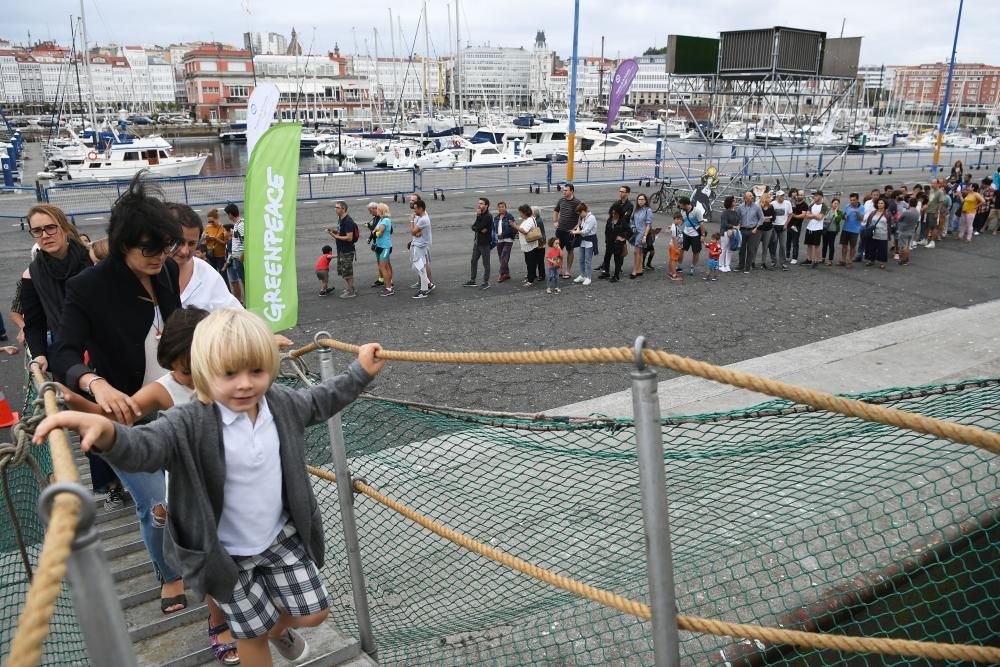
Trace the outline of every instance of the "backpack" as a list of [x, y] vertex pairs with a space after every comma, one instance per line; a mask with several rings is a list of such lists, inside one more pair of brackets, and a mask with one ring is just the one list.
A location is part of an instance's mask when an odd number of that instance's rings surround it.
[[351, 243], [356, 243], [359, 239], [360, 235], [359, 226], [355, 223], [353, 227], [352, 235], [352, 239]]

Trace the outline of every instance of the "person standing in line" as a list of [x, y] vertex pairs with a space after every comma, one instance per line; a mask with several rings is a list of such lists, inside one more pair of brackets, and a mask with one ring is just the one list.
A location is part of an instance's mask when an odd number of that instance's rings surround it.
[[615, 225], [613, 221], [613, 210], [617, 209], [619, 219], [623, 221], [627, 229], [630, 225], [633, 212], [633, 205], [630, 199], [630, 187], [626, 185], [621, 185], [618, 192], [619, 198], [613, 203], [609, 209], [604, 231], [605, 243], [605, 254], [604, 259], [600, 267], [601, 273], [597, 278], [602, 279], [609, 279], [612, 275], [611, 271], [612, 251], [615, 244]]
[[562, 266], [562, 278], [570, 278], [570, 272], [573, 266], [573, 238], [571, 232], [576, 226], [578, 220], [575, 208], [582, 202], [575, 195], [575, 186], [571, 183], [566, 183], [563, 187], [563, 197], [558, 200], [554, 208], [553, 220], [556, 227], [555, 235], [560, 241], [562, 251], [565, 255], [565, 260]]
[[841, 234], [841, 260], [838, 265], [851, 268], [854, 260], [859, 236], [861, 231], [864, 212], [859, 200], [859, 193], [850, 193], [849, 203], [845, 210]]
[[573, 282], [588, 286], [592, 283], [593, 255], [597, 247], [597, 222], [595, 216], [590, 212], [588, 207], [584, 202], [577, 207], [579, 219], [579, 223], [571, 233], [581, 241], [578, 248], [580, 273]]
[[783, 272], [788, 270], [786, 258], [786, 232], [792, 209], [792, 203], [785, 198], [784, 190], [777, 190], [776, 199], [773, 205], [775, 215], [769, 247], [772, 268], [780, 268]]
[[636, 230], [634, 236], [630, 240], [633, 246], [633, 270], [629, 277], [633, 279], [643, 276], [643, 254], [646, 247], [648, 235], [652, 233], [653, 214], [648, 204], [648, 200], [645, 194], [640, 193], [637, 197], [632, 219], [632, 228]]
[[509, 259], [514, 240], [517, 235], [512, 226], [514, 220], [513, 215], [509, 212], [505, 200], [497, 203], [498, 212], [494, 219], [494, 235], [497, 240], [497, 249], [500, 268], [497, 283], [503, 282], [511, 278], [509, 268]]
[[[993, 235], [997, 235], [1000, 230], [1000, 186], [994, 185], [994, 191], [993, 206], [988, 215], [984, 231], [988, 231], [990, 222], [996, 221], [996, 224], [994, 228]], [[998, 168], [998, 174], [1000, 174], [1000, 168]], [[996, 182], [996, 177], [993, 181]]]
[[984, 204], [985, 200], [979, 192], [979, 184], [971, 184], [969, 190], [964, 193], [963, 199], [961, 205], [961, 221], [959, 229], [959, 239], [968, 242], [972, 242], [974, 221], [978, 208]]
[[668, 268], [668, 277], [674, 281], [683, 281], [681, 266], [683, 257], [682, 243], [683, 215], [680, 211], [674, 213], [673, 220], [667, 230], [669, 239], [668, 255], [669, 259]]
[[[369, 234], [367, 241], [368, 245], [376, 255], [376, 261], [378, 267], [378, 251], [375, 245], [376, 238], [374, 232], [379, 222], [380, 217], [378, 211], [379, 204], [375, 201], [368, 203], [367, 208], [368, 213], [372, 218], [365, 224]], [[381, 270], [378, 270], [378, 277], [370, 287], [377, 288], [383, 288], [385, 286]]]
[[373, 232], [375, 239], [374, 246], [378, 263], [380, 277], [384, 286], [378, 296], [392, 296], [394, 292], [393, 271], [390, 259], [392, 248], [391, 236], [392, 232], [392, 222], [388, 205], [384, 201], [377, 204], [378, 223]]
[[477, 271], [480, 257], [484, 268], [483, 281], [478, 287], [482, 290], [490, 288], [489, 279], [491, 270], [490, 263], [493, 221], [493, 217], [489, 210], [490, 201], [486, 198], [479, 198], [477, 205], [477, 214], [471, 228], [474, 233], [474, 241], [471, 262], [471, 279], [464, 284], [465, 287], [477, 287]]
[[241, 303], [245, 303], [244, 293], [245, 275], [244, 261], [245, 257], [245, 223], [236, 204], [230, 203], [225, 206], [224, 211], [232, 224], [231, 254], [228, 258], [228, 273], [230, 288], [233, 294]]
[[942, 185], [940, 179], [936, 178], [932, 180], [927, 197], [927, 201], [924, 209], [925, 227], [927, 240], [923, 247], [930, 248], [934, 248], [937, 237], [940, 218], [944, 197], [942, 190]]
[[830, 207], [824, 216], [823, 225], [823, 238], [821, 258], [827, 266], [832, 266], [835, 255], [835, 248], [837, 237], [841, 229], [843, 218], [843, 212], [840, 208], [840, 199], [835, 197], [831, 201]]
[[911, 198], [908, 203], [908, 207], [900, 213], [898, 220], [896, 222], [896, 231], [897, 247], [899, 255], [898, 264], [904, 266], [909, 264], [911, 244], [918, 225], [920, 215], [917, 209], [917, 203], [916, 198]]
[[789, 259], [790, 264], [794, 265], [798, 263], [799, 243], [801, 231], [807, 222], [806, 217], [809, 211], [809, 206], [805, 201], [803, 190], [794, 190], [792, 194], [794, 201], [787, 225], [786, 251], [786, 255]]
[[987, 226], [987, 222], [990, 211], [994, 206], [994, 201], [996, 192], [992, 185], [991, 178], [984, 178], [981, 182], [979, 191], [984, 201], [977, 209], [973, 225], [973, 235], [979, 235]]
[[773, 231], [773, 224], [776, 213], [775, 209], [772, 204], [771, 194], [768, 191], [762, 194], [759, 204], [762, 212], [762, 222], [759, 228], [760, 237], [759, 241], [759, 245], [761, 249], [761, 268], [764, 270], [769, 270], [767, 263], [767, 257]]
[[753, 192], [745, 191], [743, 197], [743, 202], [737, 207], [736, 212], [739, 218], [739, 227], [742, 239], [739, 251], [739, 257], [737, 270], [747, 274], [752, 270], [755, 257], [760, 238], [759, 228], [763, 222], [763, 213], [760, 206], [755, 202]]
[[[430, 218], [429, 213], [426, 212], [426, 201], [417, 193], [412, 193], [408, 198], [408, 204], [411, 211], [409, 222], [412, 224], [416, 218], [415, 209], [415, 205], [417, 201], [424, 201], [425, 213], [428, 217], [428, 221]], [[433, 281], [430, 263], [428, 262], [425, 268], [427, 273], [429, 284], [429, 288], [432, 292], [436, 286]], [[411, 289], [419, 289], [419, 282], [411, 285]]]
[[562, 260], [562, 254], [558, 237], [550, 237], [548, 240], [548, 249], [545, 253], [546, 281], [546, 294], [560, 293], [560, 275]]
[[431, 260], [430, 250], [432, 239], [430, 218], [426, 211], [426, 205], [423, 200], [417, 199], [413, 206], [413, 211], [409, 225], [412, 238], [410, 244], [410, 256], [411, 264], [419, 277], [418, 292], [411, 298], [418, 299], [427, 298], [434, 286], [430, 281], [429, 268]]
[[724, 208], [721, 215], [720, 228], [720, 243], [719, 272], [731, 272], [731, 258], [732, 238], [734, 231], [739, 228], [739, 217], [736, 211], [735, 196], [729, 194], [724, 201]]
[[707, 244], [706, 249], [708, 254], [707, 265], [707, 270], [702, 279], [706, 281], [717, 281], [719, 270], [719, 258], [722, 252], [722, 247], [720, 242], [722, 234], [716, 233], [711, 236], [711, 242]]
[[683, 235], [682, 256], [678, 269], [682, 274], [683, 270], [683, 252], [691, 251], [691, 262], [689, 268], [689, 275], [694, 275], [697, 264], [702, 247], [701, 239], [705, 234], [703, 218], [704, 212], [701, 205], [695, 206], [688, 197], [681, 197], [678, 201], [682, 216], [682, 231]]
[[887, 200], [881, 198], [877, 201], [875, 210], [865, 222], [870, 232], [870, 236], [865, 245], [865, 257], [867, 266], [872, 266], [875, 261], [879, 262], [880, 268], [884, 270], [888, 257], [888, 241], [891, 218], [887, 208]]
[[321, 289], [318, 296], [326, 296], [330, 293], [329, 284], [329, 269], [331, 262], [335, 257], [332, 246], [324, 245], [321, 250], [321, 254], [316, 263], [315, 270], [317, 279], [321, 282]]
[[346, 286], [345, 290], [338, 296], [342, 299], [356, 298], [357, 294], [354, 285], [354, 273], [353, 268], [356, 255], [356, 243], [359, 237], [360, 233], [357, 225], [348, 213], [348, 207], [345, 201], [340, 200], [335, 202], [335, 211], [338, 218], [338, 229], [328, 228], [327, 233], [336, 240], [337, 254], [337, 274], [345, 280]]
[[520, 222], [512, 223], [518, 233], [518, 239], [525, 259], [526, 269], [526, 278], [521, 287], [530, 287], [537, 280], [543, 279], [544, 275], [543, 263], [544, 259], [544, 232], [538, 239], [528, 240], [528, 236], [537, 227], [541, 233], [531, 207], [525, 203], [518, 207]]
[[813, 194], [814, 199], [806, 215], [806, 228], [805, 241], [807, 258], [802, 264], [816, 268], [822, 261], [820, 250], [822, 240], [825, 216], [827, 209], [822, 191], [817, 190]]
[[226, 235], [225, 230], [219, 220], [219, 213], [217, 208], [213, 208], [208, 211], [207, 216], [208, 222], [204, 231], [204, 237], [207, 250], [207, 257], [206, 261], [217, 271], [221, 273], [222, 266], [225, 262], [225, 257]]

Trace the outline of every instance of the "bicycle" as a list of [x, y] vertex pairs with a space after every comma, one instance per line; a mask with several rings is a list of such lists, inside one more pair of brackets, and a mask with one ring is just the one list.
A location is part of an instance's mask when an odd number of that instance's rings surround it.
[[659, 190], [650, 195], [649, 200], [649, 206], [655, 213], [672, 212], [678, 208], [678, 200], [683, 189], [671, 187], [671, 181], [668, 177], [667, 179], [654, 179], [659, 186]]

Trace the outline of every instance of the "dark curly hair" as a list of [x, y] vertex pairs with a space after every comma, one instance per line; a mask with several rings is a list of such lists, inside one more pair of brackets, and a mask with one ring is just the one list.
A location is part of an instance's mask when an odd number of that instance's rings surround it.
[[129, 249], [145, 245], [164, 248], [182, 238], [181, 225], [164, 202], [161, 191], [142, 179], [147, 172], [143, 169], [133, 178], [127, 190], [117, 199], [112, 208], [108, 226], [109, 254], [115, 256], [124, 256]]

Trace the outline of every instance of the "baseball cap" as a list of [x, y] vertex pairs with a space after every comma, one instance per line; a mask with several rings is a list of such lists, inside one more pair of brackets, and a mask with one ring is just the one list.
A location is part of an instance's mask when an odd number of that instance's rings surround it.
[[816, 195], [824, 196], [822, 195], [824, 194], [822, 190], [816, 190], [811, 194]]
[[781, 196], [785, 195], [785, 192], [782, 190], [778, 190], [776, 193], [777, 196]]

